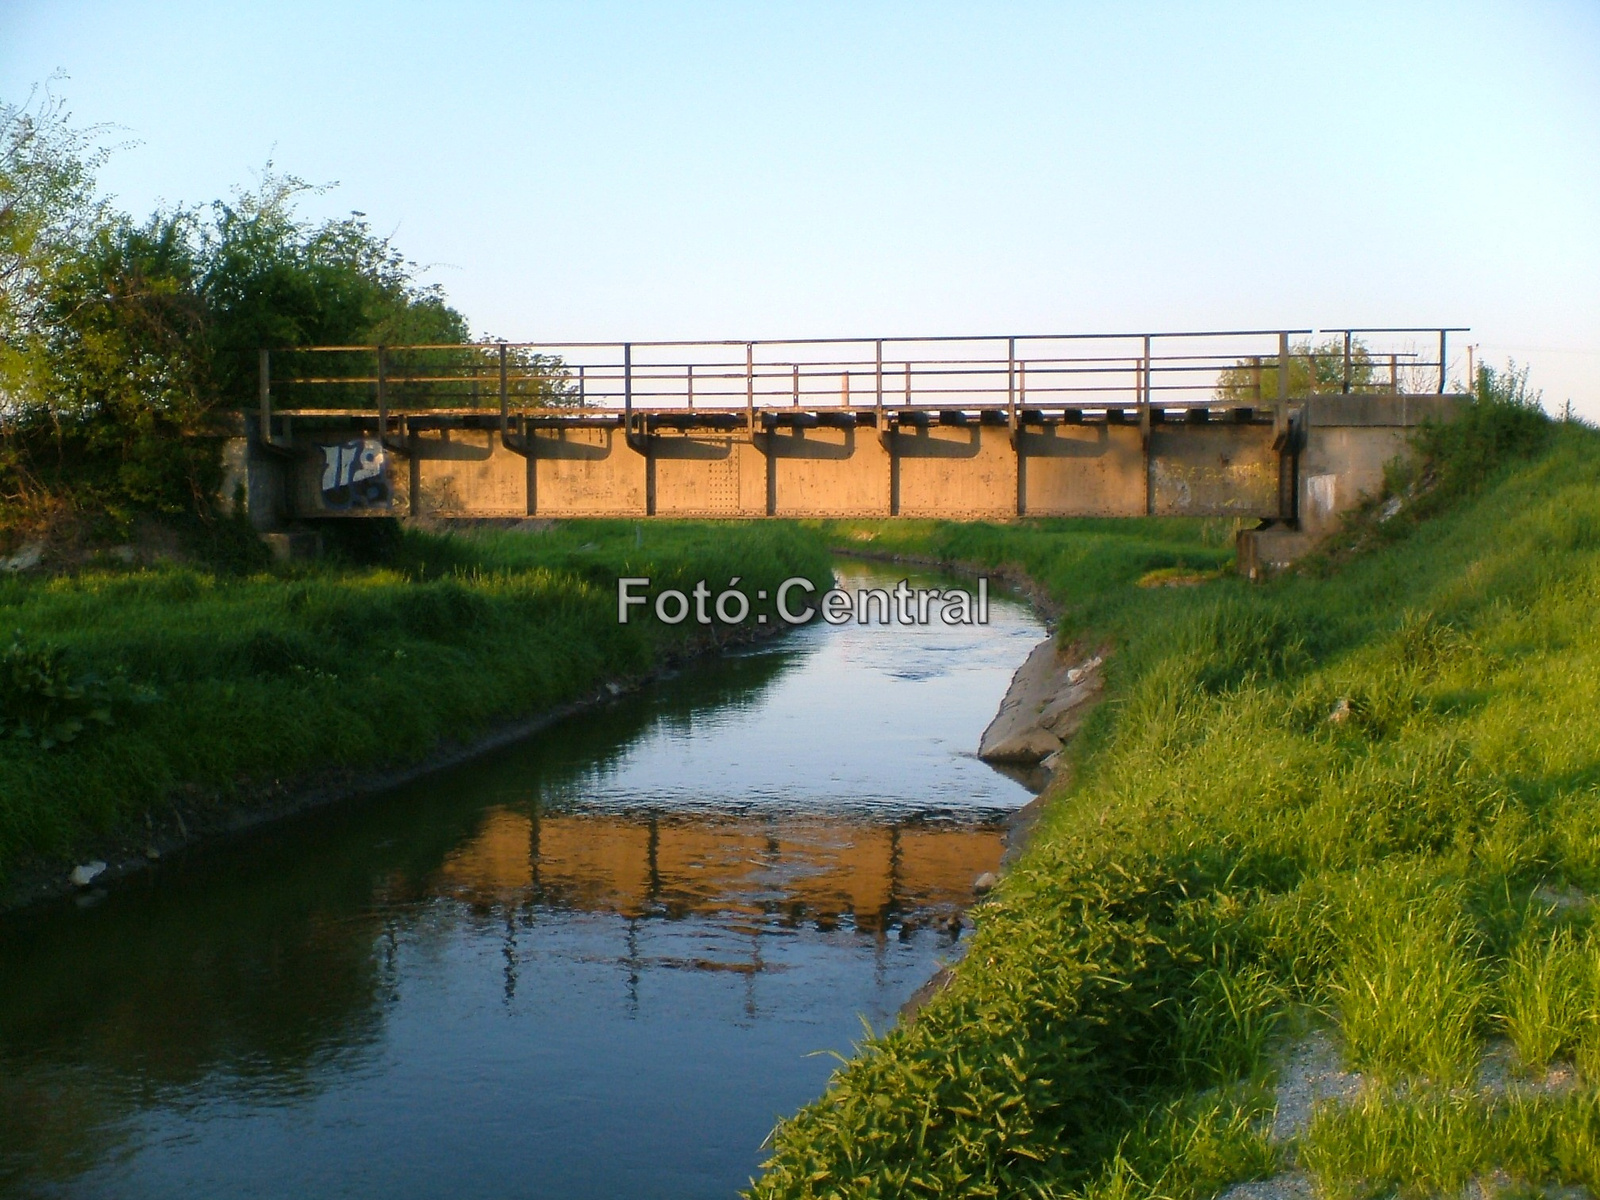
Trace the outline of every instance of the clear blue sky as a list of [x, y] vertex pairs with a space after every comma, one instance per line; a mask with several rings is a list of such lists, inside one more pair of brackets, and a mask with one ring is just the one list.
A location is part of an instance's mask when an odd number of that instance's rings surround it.
[[1084, 331], [1190, 327], [1468, 324], [1491, 362], [1527, 361], [1551, 408], [1570, 397], [1579, 411], [1600, 419], [1600, 2], [1315, 4], [612, 4], [196, 3], [0, 0], [0, 92], [15, 101], [56, 69], [79, 122], [117, 122], [137, 144], [116, 154], [102, 178], [125, 209], [207, 201], [255, 179], [266, 160], [313, 181], [340, 183], [312, 212], [364, 211], [438, 282], [481, 332], [518, 339]]

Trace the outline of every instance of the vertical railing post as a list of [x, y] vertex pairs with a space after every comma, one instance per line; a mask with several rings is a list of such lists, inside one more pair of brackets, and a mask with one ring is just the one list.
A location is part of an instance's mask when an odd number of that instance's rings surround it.
[[1010, 430], [1014, 435], [1018, 427], [1018, 419], [1016, 389], [1016, 371], [1015, 338], [1011, 336], [1008, 340], [1007, 379], [1007, 419]]
[[686, 367], [686, 394], [687, 408], [692, 410], [694, 402], [694, 363], [689, 363]]
[[632, 381], [631, 358], [631, 343], [624, 343], [623, 383], [624, 415], [625, 437], [632, 437]]
[[905, 365], [904, 382], [904, 402], [908, 407], [912, 401], [912, 365], [910, 361], [906, 361]]
[[1277, 396], [1274, 427], [1276, 436], [1283, 436], [1287, 427], [1287, 404], [1289, 392], [1289, 334], [1283, 331], [1279, 336], [1279, 346], [1277, 372]]
[[259, 419], [259, 433], [261, 441], [270, 444], [272, 440], [271, 423], [270, 352], [266, 349], [260, 349], [258, 359], [259, 380], [258, 385]]
[[1344, 334], [1343, 361], [1342, 394], [1349, 394], [1351, 390], [1352, 378], [1352, 332], [1347, 330]]
[[1439, 339], [1439, 372], [1437, 393], [1443, 395], [1446, 389], [1447, 355], [1447, 331], [1441, 328]]
[[503, 340], [498, 346], [498, 377], [500, 413], [502, 432], [507, 428], [509, 412], [508, 365], [508, 350], [507, 345]]
[[1145, 515], [1151, 516], [1155, 515], [1155, 486], [1154, 451], [1151, 434], [1152, 418], [1151, 410], [1152, 382], [1152, 335], [1144, 335], [1142, 350], [1142, 378], [1139, 414], [1143, 467], [1145, 502]]
[[386, 348], [380, 344], [377, 348], [377, 384], [378, 434], [380, 440], [387, 436], [386, 356]]
[[875, 408], [880, 415], [883, 408], [883, 339], [877, 339], [875, 346]]
[[[1019, 420], [1018, 376], [1015, 349], [1015, 336], [1007, 339], [1008, 358], [1007, 391], [1007, 417], [1014, 475], [1014, 513], [1019, 519], [1026, 513], [1026, 485], [1025, 448]], [[1022, 392], [1025, 397], [1025, 373], [1020, 378]]]
[[747, 385], [747, 421], [749, 432], [753, 435], [755, 429], [754, 406], [753, 342], [747, 342], [746, 381]]
[[800, 403], [800, 367], [798, 363], [792, 365], [792, 407], [798, 407]]
[[578, 368], [578, 399], [579, 407], [586, 407], [586, 388], [585, 365], [580, 364]]
[[1259, 409], [1262, 396], [1261, 386], [1262, 382], [1262, 357], [1257, 355], [1250, 358], [1250, 366], [1251, 390], [1254, 408]]
[[1151, 378], [1152, 362], [1151, 335], [1145, 335], [1143, 339], [1141, 381], [1139, 404], [1139, 419], [1142, 438], [1148, 443], [1151, 427], [1151, 404], [1152, 382]]
[[1398, 394], [1399, 390], [1398, 383], [1398, 353], [1391, 353], [1390, 357], [1389, 380], [1391, 394]]

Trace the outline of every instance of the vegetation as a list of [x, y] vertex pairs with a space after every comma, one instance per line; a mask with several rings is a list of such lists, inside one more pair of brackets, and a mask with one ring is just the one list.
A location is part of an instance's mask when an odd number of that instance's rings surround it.
[[[1287, 394], [1292, 397], [1345, 391], [1345, 346], [1342, 338], [1332, 337], [1314, 345], [1308, 338], [1290, 343]], [[1247, 406], [1273, 402], [1278, 394], [1278, 366], [1274, 354], [1257, 362], [1241, 362], [1220, 372], [1215, 391], [1220, 401]], [[1361, 338], [1351, 338], [1349, 390], [1353, 392], [1389, 391], [1390, 383], [1387, 369], [1381, 372]], [[1432, 390], [1431, 386], [1419, 388], [1408, 367], [1400, 390]]]
[[[1339, 547], [1310, 568], [1257, 586], [1231, 577], [1188, 588], [1136, 588], [1138, 572], [1172, 565], [1181, 541], [1149, 526], [1123, 546], [1092, 527], [1036, 523], [1005, 529], [920, 528], [899, 549], [1023, 567], [1065, 604], [1067, 634], [1112, 642], [1108, 696], [1072, 749], [1073, 761], [1026, 854], [976, 912], [977, 929], [955, 981], [908, 1025], [868, 1039], [818, 1102], [781, 1125], [753, 1197], [1030, 1196], [1198, 1198], [1299, 1165], [1331, 1196], [1430, 1195], [1478, 1179], [1600, 1187], [1600, 928], [1592, 899], [1600, 883], [1600, 635], [1592, 618], [1600, 585], [1600, 437], [1590, 428], [1546, 422], [1514, 371], [1482, 378], [1481, 398], [1458, 424], [1424, 432], [1425, 463], [1352, 521]], [[1270, 1140], [1274, 1074], [1305, 1029], [1326, 1024], [1366, 1083], [1358, 1103], [1325, 1105], [1287, 1145]], [[1486, 1056], [1510, 1064], [1506, 1087], [1479, 1089]], [[1182, 565], [1203, 568], [1223, 551], [1194, 536]]]
[[[317, 189], [268, 165], [256, 188], [207, 206], [168, 208], [141, 221], [117, 211], [93, 189], [103, 130], [77, 130], [61, 102], [46, 93], [27, 105], [0, 104], [0, 541], [14, 545], [25, 537], [55, 536], [95, 542], [123, 536], [137, 514], [156, 513], [213, 523], [222, 475], [215, 417], [256, 403], [259, 349], [326, 344], [430, 343], [450, 347], [469, 341], [467, 321], [361, 213], [318, 223], [299, 216], [299, 201]], [[489, 377], [499, 365], [482, 352], [463, 348], [396, 360], [395, 402], [407, 400], [406, 373]], [[565, 372], [557, 359], [518, 350], [513, 356], [519, 404], [567, 399]], [[371, 377], [375, 369], [370, 353], [302, 361], [280, 354], [277, 373]], [[315, 399], [324, 406], [370, 399], [365, 383], [322, 389]]]
[[441, 537], [364, 521], [369, 538], [344, 548], [344, 561], [256, 574], [178, 566], [135, 571], [113, 561], [66, 576], [0, 579], [0, 627], [21, 630], [11, 649], [0, 654], [0, 873], [24, 857], [57, 859], [97, 835], [120, 835], [173, 821], [173, 802], [204, 809], [213, 800], [250, 799], [253, 789], [313, 773], [416, 762], [445, 740], [467, 740], [490, 726], [590, 694], [604, 678], [643, 674], [664, 655], [687, 648], [698, 626], [665, 627], [640, 609], [625, 627], [617, 622], [616, 578], [637, 574], [680, 589], [702, 578], [718, 590], [736, 575], [751, 594], [796, 574], [825, 581], [830, 569], [820, 541], [795, 527], [576, 521], [538, 535], [497, 531]]

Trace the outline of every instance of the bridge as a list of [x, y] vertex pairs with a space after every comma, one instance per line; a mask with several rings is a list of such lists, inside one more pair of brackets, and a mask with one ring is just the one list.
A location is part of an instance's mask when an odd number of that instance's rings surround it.
[[252, 519], [263, 530], [298, 521], [379, 516], [611, 518], [910, 517], [1004, 520], [1028, 516], [1197, 516], [1241, 518], [1314, 533], [1380, 485], [1384, 463], [1404, 451], [1407, 431], [1425, 419], [1446, 419], [1461, 398], [1448, 392], [1449, 328], [1193, 331], [1130, 334], [309, 347], [259, 352], [259, 408], [228, 443], [226, 496], [243, 485]]

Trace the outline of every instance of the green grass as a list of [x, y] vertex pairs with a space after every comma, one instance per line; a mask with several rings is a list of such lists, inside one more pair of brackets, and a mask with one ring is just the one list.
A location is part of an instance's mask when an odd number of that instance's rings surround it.
[[1491, 1179], [1497, 1172], [1510, 1180], [1509, 1193], [1536, 1194], [1536, 1186], [1553, 1183], [1600, 1188], [1600, 1098], [1592, 1088], [1567, 1097], [1523, 1096], [1491, 1101], [1465, 1093], [1430, 1090], [1411, 1096], [1380, 1094], [1363, 1098], [1346, 1109], [1325, 1108], [1314, 1118], [1301, 1155], [1326, 1195], [1337, 1200], [1358, 1200], [1395, 1194], [1420, 1197], [1456, 1191], [1472, 1179]]
[[[1594, 1183], [1600, 1032], [1600, 930], [1588, 905], [1547, 903], [1552, 888], [1600, 893], [1600, 435], [1493, 412], [1468, 414], [1466, 428], [1508, 437], [1486, 459], [1480, 439], [1431, 433], [1433, 454], [1473, 456], [1493, 469], [1397, 474], [1411, 512], [1381, 525], [1368, 513], [1315, 565], [1259, 586], [1228, 577], [1190, 588], [1137, 588], [1139, 576], [1164, 567], [1213, 568], [1228, 549], [1218, 531], [1147, 523], [1127, 537], [1073, 523], [873, 530], [872, 547], [1023, 567], [1064, 603], [1066, 631], [1111, 642], [1107, 698], [1073, 746], [1070, 782], [1053, 797], [1029, 850], [976, 913], [977, 930], [954, 983], [908, 1025], [868, 1040], [819, 1101], [781, 1125], [754, 1197], [1035, 1196], [1201, 1197], [1299, 1161], [1331, 1195], [1431, 1190], [1500, 1168], [1521, 1185]], [[1327, 1023], [1378, 1092], [1356, 1109], [1323, 1111], [1296, 1146], [1266, 1145], [1259, 1100], [1296, 1028]], [[1562, 1096], [1485, 1097], [1470, 1087], [1486, 1045], [1506, 1037], [1524, 1051], [1523, 1073], [1552, 1060], [1576, 1059], [1577, 1089]]]
[[704, 579], [717, 591], [736, 575], [750, 594], [796, 573], [825, 581], [831, 568], [817, 536], [792, 525], [571, 522], [539, 535], [492, 532], [447, 537], [409, 532], [364, 550], [382, 565], [328, 564], [250, 576], [178, 566], [147, 570], [101, 568], [50, 578], [0, 579], [0, 631], [19, 630], [28, 645], [63, 649], [73, 671], [98, 675], [156, 698], [115, 708], [110, 728], [91, 722], [72, 742], [49, 749], [14, 736], [0, 740], [0, 872], [23, 856], [61, 857], [95, 836], [142, 828], [145, 813], [165, 824], [173, 796], [200, 797], [330, 768], [360, 768], [417, 761], [446, 739], [469, 739], [501, 720], [531, 714], [591, 692], [606, 677], [643, 673], [696, 627], [665, 627], [646, 615], [617, 623], [616, 579], [623, 574], [653, 577], [658, 587]]

